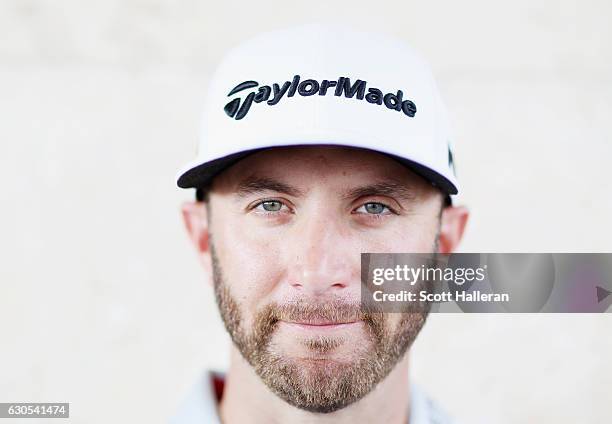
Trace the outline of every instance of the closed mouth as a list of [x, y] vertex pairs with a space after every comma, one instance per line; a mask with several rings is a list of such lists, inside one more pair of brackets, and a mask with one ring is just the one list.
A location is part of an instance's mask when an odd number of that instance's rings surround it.
[[318, 328], [329, 328], [336, 327], [358, 323], [360, 320], [344, 321], [321, 320], [317, 319], [309, 319], [311, 320], [291, 321], [283, 321], [286, 323], [291, 325], [295, 325], [303, 327]]

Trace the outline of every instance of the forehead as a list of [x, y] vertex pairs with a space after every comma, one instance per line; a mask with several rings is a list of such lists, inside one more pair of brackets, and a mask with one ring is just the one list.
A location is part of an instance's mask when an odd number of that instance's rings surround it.
[[243, 159], [226, 170], [216, 177], [212, 187], [213, 190], [232, 191], [244, 180], [255, 177], [270, 178], [280, 181], [290, 182], [304, 187], [314, 185], [321, 184], [332, 186], [336, 183], [344, 185], [351, 183], [356, 185], [378, 181], [388, 181], [422, 189], [433, 188], [419, 176], [405, 166], [388, 156], [381, 153], [363, 149], [336, 146], [279, 147], [258, 152]]

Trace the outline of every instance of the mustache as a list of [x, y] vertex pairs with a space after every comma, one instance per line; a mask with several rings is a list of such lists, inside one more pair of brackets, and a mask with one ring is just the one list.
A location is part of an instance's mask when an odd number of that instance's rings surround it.
[[337, 323], [358, 321], [367, 319], [367, 314], [362, 311], [360, 303], [337, 300], [322, 302], [311, 302], [301, 300], [280, 304], [274, 303], [269, 305], [265, 308], [263, 313], [269, 319], [276, 322], [281, 321], [295, 322], [314, 323], [323, 321]]
[[377, 338], [381, 338], [383, 330], [384, 313], [363, 309], [361, 303], [342, 300], [331, 300], [327, 302], [299, 300], [280, 304], [276, 303], [267, 304], [256, 316], [254, 324], [255, 336], [259, 343], [266, 343], [280, 321], [307, 323], [318, 323], [323, 322], [342, 323], [358, 321], [362, 321], [373, 335]]

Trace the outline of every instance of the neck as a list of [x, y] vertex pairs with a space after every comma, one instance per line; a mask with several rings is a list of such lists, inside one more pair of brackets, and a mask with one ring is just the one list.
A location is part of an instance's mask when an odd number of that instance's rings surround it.
[[234, 424], [238, 423], [253, 424], [265, 423], [270, 424], [285, 423], [289, 422], [302, 424], [317, 423], [336, 424], [362, 422], [383, 422], [393, 424], [404, 424], [408, 422], [409, 410], [409, 388], [408, 355], [404, 357], [384, 380], [362, 399], [340, 410], [327, 414], [313, 413], [293, 407], [274, 394], [260, 379], [234, 346], [232, 346], [231, 363], [226, 377], [223, 395], [219, 408], [223, 424]]

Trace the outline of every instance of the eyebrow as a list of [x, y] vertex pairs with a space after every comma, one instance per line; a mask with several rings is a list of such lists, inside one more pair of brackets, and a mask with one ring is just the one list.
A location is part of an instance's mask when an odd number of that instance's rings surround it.
[[384, 181], [350, 189], [342, 196], [346, 199], [353, 199], [366, 196], [372, 196], [376, 195], [393, 197], [407, 201], [414, 201], [417, 197], [416, 192], [407, 185], [391, 181]]
[[236, 191], [239, 196], [243, 197], [248, 195], [265, 191], [273, 191], [296, 197], [304, 196], [304, 192], [296, 187], [272, 178], [252, 176], [245, 179], [238, 184]]
[[[367, 196], [384, 196], [395, 197], [402, 200], [409, 201], [415, 200], [417, 196], [414, 190], [407, 185], [392, 181], [384, 181], [349, 189], [341, 196], [345, 199], [354, 199]], [[304, 196], [305, 192], [294, 186], [275, 179], [266, 177], [250, 176], [239, 183], [236, 190], [238, 196], [243, 197], [251, 194], [260, 193], [266, 191], [272, 191], [289, 195], [295, 197], [299, 197]]]

